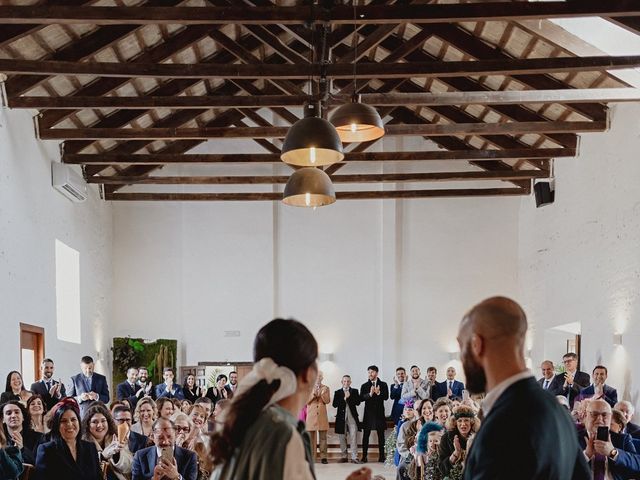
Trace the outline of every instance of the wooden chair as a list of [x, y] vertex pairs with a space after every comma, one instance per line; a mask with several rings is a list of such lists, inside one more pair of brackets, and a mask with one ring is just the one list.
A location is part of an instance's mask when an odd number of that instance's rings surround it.
[[35, 468], [33, 465], [29, 464], [23, 464], [24, 469], [23, 472], [20, 477], [20, 480], [29, 480]]

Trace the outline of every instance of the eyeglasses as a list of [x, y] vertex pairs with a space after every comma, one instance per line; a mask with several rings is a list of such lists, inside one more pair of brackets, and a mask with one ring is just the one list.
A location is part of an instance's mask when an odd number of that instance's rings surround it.
[[130, 418], [116, 418], [115, 421], [116, 423], [120, 424], [124, 423], [128, 423], [130, 424], [132, 423], [132, 419]]
[[600, 412], [590, 411], [592, 412], [588, 412], [589, 416], [594, 420], [597, 420], [599, 416], [600, 417], [605, 421], [612, 416], [610, 412]]
[[567, 364], [578, 360], [571, 358], [570, 359], [566, 359], [562, 361], [564, 362], [562, 363]]
[[164, 433], [168, 433], [175, 432], [176, 429], [172, 427], [166, 427], [164, 428], [159, 429], [155, 429], [154, 428], [153, 433], [159, 434]]
[[191, 429], [190, 426], [176, 426], [175, 429], [176, 433], [182, 433], [180, 432], [189, 433]]

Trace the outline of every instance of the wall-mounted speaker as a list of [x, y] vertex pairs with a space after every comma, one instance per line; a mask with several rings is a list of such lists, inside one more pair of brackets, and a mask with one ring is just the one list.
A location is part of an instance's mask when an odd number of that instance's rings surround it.
[[545, 182], [537, 182], [534, 186], [534, 191], [536, 203], [536, 207], [539, 208], [553, 203], [555, 198], [555, 190], [550, 182], [543, 181]]

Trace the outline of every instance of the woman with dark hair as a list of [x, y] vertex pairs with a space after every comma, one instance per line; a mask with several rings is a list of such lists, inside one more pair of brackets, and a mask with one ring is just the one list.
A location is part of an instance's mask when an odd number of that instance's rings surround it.
[[17, 371], [11, 371], [7, 376], [5, 390], [0, 396], [0, 404], [3, 404], [11, 400], [16, 400], [26, 404], [26, 401], [31, 397], [32, 393], [25, 388], [21, 374]]
[[471, 407], [466, 405], [460, 405], [453, 408], [452, 416], [447, 420], [447, 430], [442, 437], [439, 448], [440, 471], [443, 477], [448, 477], [452, 480], [462, 479], [463, 474], [463, 467], [468, 443], [475, 432], [477, 432], [480, 426], [480, 420], [477, 418], [475, 410]]
[[216, 384], [206, 390], [206, 397], [211, 399], [214, 405], [220, 400], [226, 399], [230, 399], [233, 395], [230, 390], [226, 385], [228, 380], [227, 376], [224, 374], [219, 374], [216, 378]]
[[81, 429], [83, 440], [90, 442], [94, 442], [101, 461], [108, 463], [107, 470], [107, 480], [125, 480], [130, 475], [133, 461], [133, 456], [127, 446], [127, 442], [120, 443], [118, 440], [118, 433], [116, 425], [110, 412], [104, 405], [94, 405], [86, 411], [81, 423]]
[[45, 416], [45, 402], [42, 396], [36, 393], [27, 400], [27, 410], [30, 421], [30, 426], [35, 431], [44, 434], [48, 433], [48, 429], [44, 418]]
[[57, 403], [52, 409], [51, 426], [51, 436], [52, 440], [39, 446], [37, 452], [35, 471], [36, 480], [66, 479], [81, 480], [102, 480], [102, 474], [98, 458], [98, 454], [95, 443], [85, 441], [80, 438], [80, 427], [79, 406], [73, 398], [68, 397]]
[[22, 457], [19, 449], [15, 446], [8, 446], [6, 440], [3, 429], [0, 429], [0, 479], [13, 480], [18, 478], [23, 471]]
[[175, 405], [171, 398], [161, 397], [156, 400], [157, 412], [157, 418], [162, 418], [169, 419], [173, 414], [175, 410]]
[[20, 451], [24, 463], [33, 465], [35, 462], [35, 457], [37, 446], [42, 442], [42, 434], [31, 430], [29, 415], [27, 410], [22, 403], [15, 400], [12, 400], [2, 405], [2, 419], [4, 426], [4, 432], [9, 446], [16, 446]]
[[196, 385], [196, 377], [192, 374], [188, 374], [184, 381], [183, 388], [183, 392], [185, 399], [189, 401], [193, 404], [197, 399], [201, 397], [204, 393], [200, 387]]
[[[317, 342], [309, 330], [300, 322], [293, 320], [275, 319], [261, 328], [254, 342], [254, 368], [239, 384], [233, 399], [223, 413], [224, 423], [221, 429], [212, 435], [210, 448], [213, 464], [216, 468], [212, 476], [213, 480], [272, 480], [311, 480], [315, 478], [312, 454], [309, 447], [310, 438], [298, 418], [299, 413], [308, 400], [316, 380], [318, 348]], [[371, 471], [365, 468], [349, 476], [349, 480], [370, 479]]]

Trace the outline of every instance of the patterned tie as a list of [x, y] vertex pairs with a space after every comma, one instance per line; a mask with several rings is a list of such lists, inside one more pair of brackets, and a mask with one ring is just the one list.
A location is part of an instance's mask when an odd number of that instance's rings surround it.
[[603, 455], [595, 454], [593, 462], [593, 480], [605, 480], [606, 468], [606, 457]]

